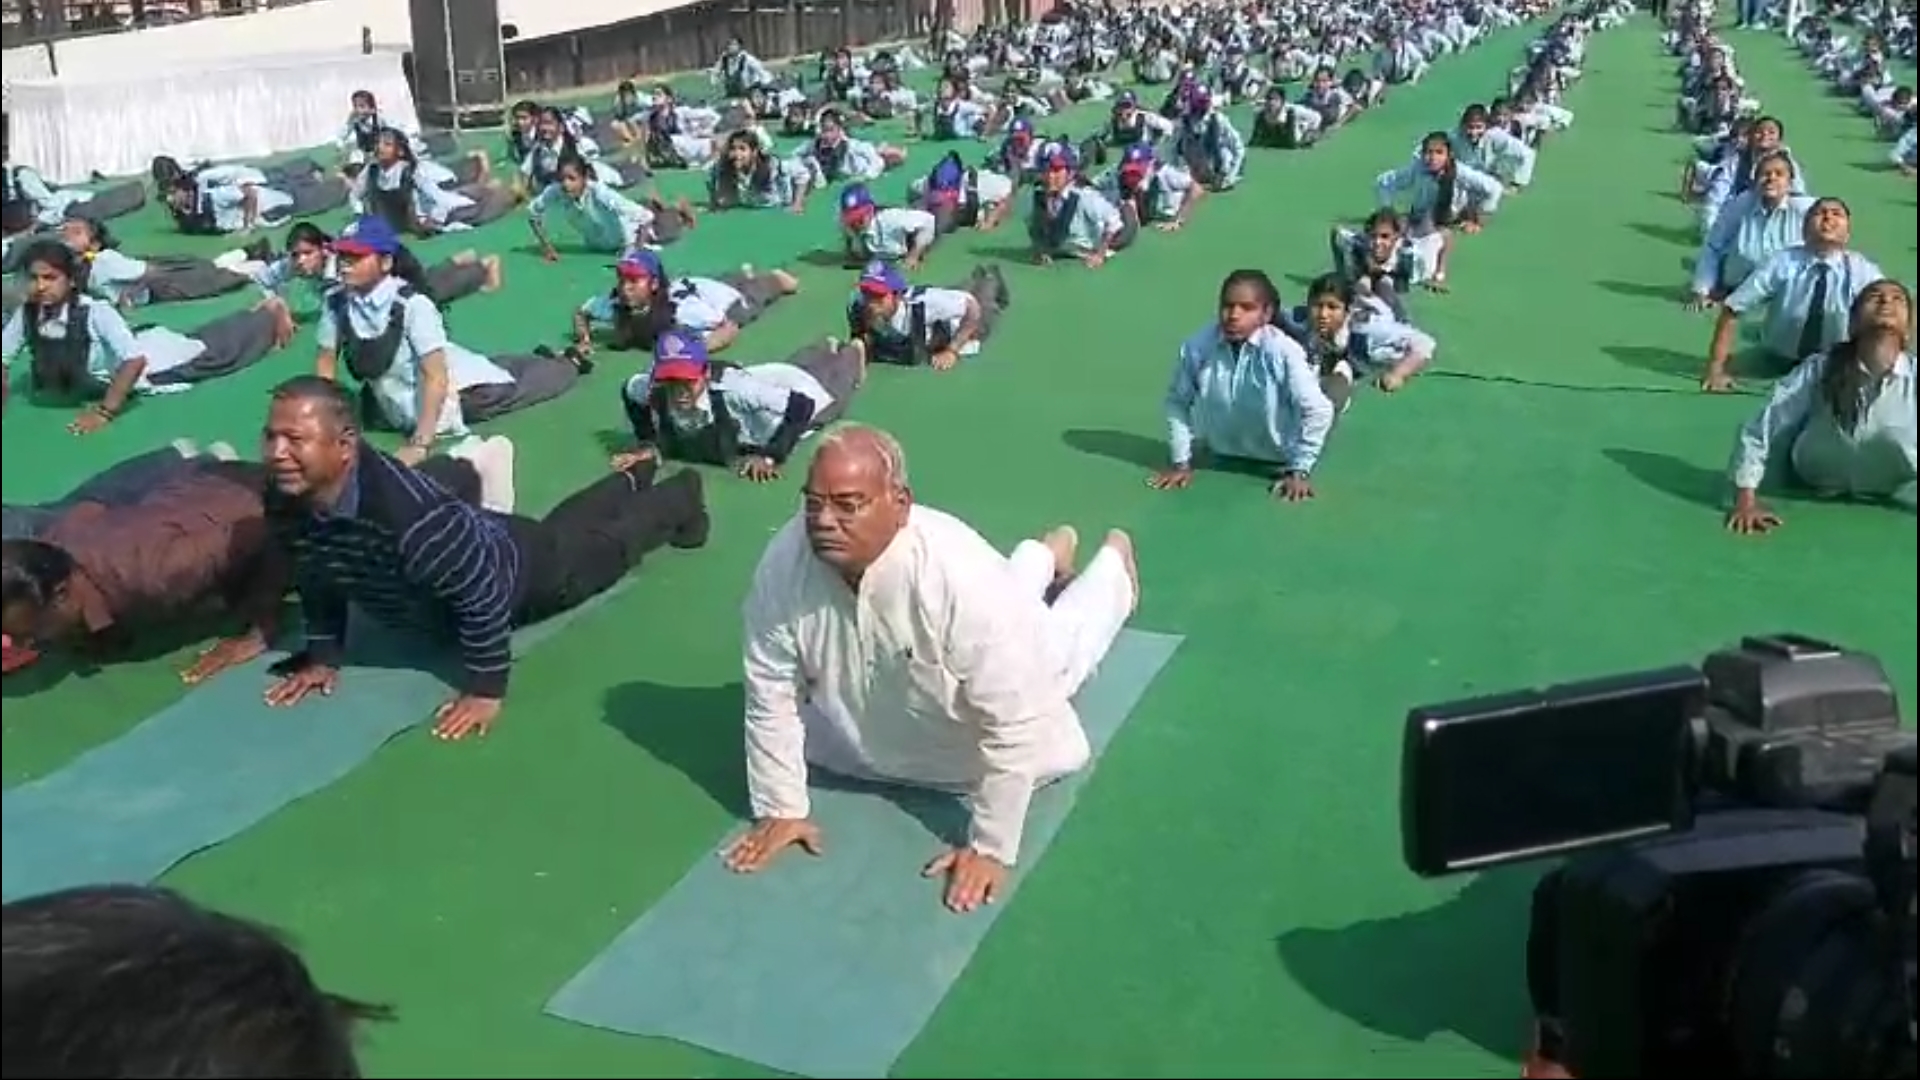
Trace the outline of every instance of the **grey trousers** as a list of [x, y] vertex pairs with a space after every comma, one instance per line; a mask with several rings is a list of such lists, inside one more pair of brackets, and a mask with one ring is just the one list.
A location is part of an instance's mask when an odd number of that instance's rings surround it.
[[514, 382], [470, 387], [460, 392], [462, 415], [468, 424], [477, 424], [557, 398], [572, 389], [580, 377], [580, 369], [574, 362], [562, 356], [507, 355], [490, 357], [490, 361], [514, 376]]

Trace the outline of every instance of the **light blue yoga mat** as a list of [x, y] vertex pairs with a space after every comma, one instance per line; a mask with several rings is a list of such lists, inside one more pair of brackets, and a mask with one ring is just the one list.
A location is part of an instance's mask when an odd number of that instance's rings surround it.
[[[547, 1012], [570, 1021], [627, 1033], [671, 1038], [797, 1075], [844, 1080], [885, 1077], [957, 980], [1009, 899], [967, 915], [949, 914], [940, 903], [939, 883], [920, 879], [919, 868], [939, 850], [962, 811], [952, 796], [838, 784], [814, 789], [813, 812], [826, 837], [828, 855], [816, 859], [794, 852], [760, 876], [735, 876], [714, 857], [703, 858], [659, 903], [627, 929], [548, 1003]], [[1096, 676], [1076, 700], [1096, 761], [1181, 641], [1181, 637], [1127, 631], [1117, 640]], [[1024, 836], [1020, 873], [1030, 873], [1061, 826], [1091, 768], [1036, 793]]]
[[[6, 901], [88, 883], [149, 883], [182, 860], [241, 833], [277, 810], [344, 777], [387, 741], [425, 720], [451, 693], [445, 673], [458, 669], [446, 653], [356, 616], [350, 631], [351, 654], [333, 695], [284, 709], [269, 708], [262, 699], [276, 653], [218, 676], [118, 738], [81, 756], [53, 774], [8, 790], [0, 800], [0, 889]], [[519, 655], [622, 588], [628, 579], [583, 606], [517, 632], [513, 643]]]

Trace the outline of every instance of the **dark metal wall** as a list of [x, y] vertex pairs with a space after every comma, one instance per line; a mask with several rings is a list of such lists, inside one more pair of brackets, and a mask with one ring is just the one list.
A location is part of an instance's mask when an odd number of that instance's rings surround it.
[[616, 82], [631, 77], [695, 70], [715, 64], [727, 39], [738, 35], [748, 50], [765, 59], [781, 58], [870, 42], [924, 38], [932, 28], [935, 0], [703, 0], [696, 4], [617, 23], [533, 39], [509, 39], [505, 45], [508, 93], [517, 97]]

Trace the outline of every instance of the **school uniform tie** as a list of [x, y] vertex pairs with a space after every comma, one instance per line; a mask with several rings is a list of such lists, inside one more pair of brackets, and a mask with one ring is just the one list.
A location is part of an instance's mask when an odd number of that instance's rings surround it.
[[1795, 361], [1800, 361], [1823, 350], [1828, 313], [1828, 302], [1831, 268], [1822, 261], [1812, 267], [1814, 282], [1806, 312]]

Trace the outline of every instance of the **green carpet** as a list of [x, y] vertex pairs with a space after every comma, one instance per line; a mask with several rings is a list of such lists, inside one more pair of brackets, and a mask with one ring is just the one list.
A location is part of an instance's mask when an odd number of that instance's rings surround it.
[[[1161, 400], [1177, 342], [1209, 319], [1219, 278], [1239, 265], [1266, 268], [1296, 300], [1300, 278], [1322, 271], [1328, 222], [1367, 210], [1372, 177], [1497, 84], [1525, 39], [1509, 32], [1310, 153], [1256, 155], [1244, 188], [1209, 204], [1179, 237], [1152, 236], [1102, 270], [1010, 268], [1015, 310], [982, 358], [953, 373], [877, 371], [854, 413], [904, 436], [920, 496], [1006, 543], [1054, 522], [1134, 531], [1146, 585], [1138, 626], [1187, 635], [1052, 850], [899, 1070], [901, 1076], [1509, 1077], [1524, 1031], [1521, 951], [1528, 873], [1426, 885], [1399, 867], [1396, 772], [1401, 718], [1409, 704], [1690, 659], [1745, 632], [1792, 628], [1880, 652], [1909, 700], [1915, 688], [1914, 517], [1879, 509], [1789, 502], [1780, 534], [1748, 542], [1722, 533], [1714, 506], [1734, 427], [1759, 403], [1694, 392], [1710, 323], [1677, 310], [1691, 217], [1672, 198], [1684, 144], [1669, 132], [1673, 70], [1645, 22], [1595, 39], [1587, 78], [1569, 98], [1579, 123], [1545, 149], [1536, 184], [1457, 253], [1452, 296], [1414, 300], [1417, 321], [1441, 341], [1438, 369], [1393, 398], [1363, 397], [1334, 436], [1312, 505], [1276, 506], [1253, 478], [1204, 474], [1189, 493], [1156, 495], [1141, 480], [1162, 455]], [[713, 476], [714, 544], [649, 562], [640, 583], [521, 664], [504, 724], [485, 743], [450, 746], [409, 736], [345, 781], [175, 871], [169, 885], [292, 930], [330, 986], [397, 1004], [401, 1021], [373, 1033], [369, 1064], [381, 1076], [723, 1077], [763, 1072], [677, 1045], [596, 1033], [540, 1016], [544, 999], [706, 852], [740, 783], [737, 607], [764, 539], [795, 507], [794, 483], [761, 490]], [[1787, 129], [1816, 186], [1855, 208], [1858, 244], [1901, 280], [1914, 280], [1914, 187], [1876, 170], [1886, 151], [1773, 37], [1738, 35], [1745, 74]], [[308, 363], [305, 340], [253, 373], [137, 409], [103, 435], [78, 441], [59, 432], [63, 416], [13, 407], [0, 466], [8, 500], [43, 499], [114, 459], [178, 436], [251, 442], [270, 383]], [[107, 670], [26, 696], [8, 680], [3, 755], [9, 784], [57, 765], [178, 692], [159, 663]], [[603, 259], [540, 265], [517, 218], [424, 254], [478, 244], [509, 253], [509, 289], [456, 307], [450, 325], [462, 344], [507, 351], [558, 337], [570, 306], [604, 282]], [[499, 424], [522, 445], [522, 499], [537, 510], [593, 475], [620, 420], [613, 363], [572, 397]], [[826, 245], [831, 227], [825, 205], [805, 217], [744, 213], [708, 219], [668, 265], [710, 273]], [[844, 272], [800, 267], [809, 295], [780, 306], [737, 345], [739, 357], [771, 359], [838, 324]], [[928, 280], [951, 279], [1016, 236], [965, 236], [934, 256]], [[190, 250], [146, 215], [126, 230], [131, 250]]]

